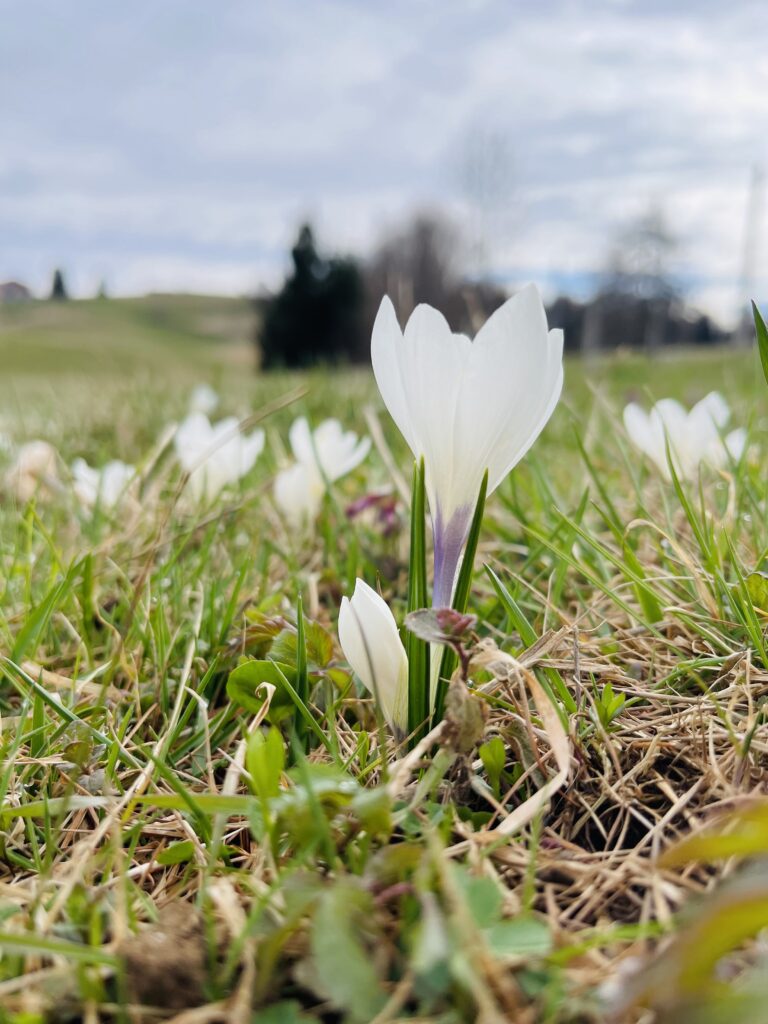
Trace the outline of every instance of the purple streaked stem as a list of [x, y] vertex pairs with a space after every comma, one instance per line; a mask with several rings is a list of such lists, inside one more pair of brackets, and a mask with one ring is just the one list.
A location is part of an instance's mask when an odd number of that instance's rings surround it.
[[439, 505], [433, 519], [434, 559], [433, 607], [440, 608], [452, 607], [453, 592], [462, 551], [466, 542], [474, 509], [469, 505], [463, 505], [454, 512], [448, 522], [444, 523]]

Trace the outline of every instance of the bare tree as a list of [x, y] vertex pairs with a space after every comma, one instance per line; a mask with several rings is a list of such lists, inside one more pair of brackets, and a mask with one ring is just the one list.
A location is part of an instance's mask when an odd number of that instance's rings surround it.
[[401, 317], [407, 317], [418, 303], [425, 302], [441, 310], [448, 316], [456, 311], [456, 297], [461, 276], [460, 269], [464, 247], [460, 234], [454, 224], [439, 212], [423, 211], [415, 215], [412, 221], [384, 238], [370, 261], [368, 274], [370, 290], [379, 296], [387, 293], [395, 304]]
[[506, 297], [501, 290], [491, 285], [468, 281], [465, 275], [467, 263], [467, 246], [461, 233], [452, 221], [438, 211], [422, 211], [406, 224], [385, 237], [373, 254], [366, 269], [366, 289], [369, 303], [368, 318], [371, 322], [382, 296], [387, 293], [394, 302], [401, 321], [406, 319], [418, 303], [428, 303], [443, 312], [454, 330], [473, 331]]
[[653, 207], [620, 232], [610, 252], [598, 297], [599, 323], [592, 323], [590, 332], [594, 342], [617, 344], [624, 339], [605, 338], [607, 329], [627, 333], [626, 344], [642, 344], [648, 351], [655, 351], [664, 341], [665, 326], [674, 307], [681, 303], [681, 295], [669, 268], [669, 261], [677, 246], [676, 240], [668, 227], [662, 209]]
[[739, 321], [732, 337], [733, 345], [747, 346], [752, 344], [754, 339], [753, 317], [750, 302], [755, 296], [755, 272], [758, 265], [758, 244], [761, 234], [766, 179], [765, 170], [760, 164], [755, 164], [752, 168], [745, 214], [743, 246], [738, 299]]
[[485, 127], [474, 127], [462, 142], [459, 169], [459, 186], [469, 206], [470, 218], [469, 233], [471, 241], [471, 271], [477, 279], [487, 278], [494, 262], [506, 263], [513, 230], [514, 192], [514, 165], [511, 145], [508, 138], [503, 132]]

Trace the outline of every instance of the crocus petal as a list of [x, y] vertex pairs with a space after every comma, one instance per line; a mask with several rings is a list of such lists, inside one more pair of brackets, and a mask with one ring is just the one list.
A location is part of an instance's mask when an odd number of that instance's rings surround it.
[[649, 417], [653, 442], [657, 452], [655, 458], [665, 477], [671, 479], [667, 446], [670, 452], [676, 473], [686, 479], [692, 478], [697, 472], [698, 460], [692, 455], [688, 441], [688, 411], [675, 399], [662, 399], [652, 407]]
[[322, 422], [314, 432], [314, 446], [316, 458], [324, 474], [330, 482], [334, 482], [353, 470], [366, 456], [370, 448], [370, 438], [364, 438], [359, 441], [357, 435], [352, 431], [344, 431], [338, 420], [329, 419]]
[[76, 458], [72, 464], [73, 488], [75, 495], [80, 503], [85, 508], [92, 508], [98, 500], [99, 484], [100, 479], [98, 471], [89, 466], [83, 458]]
[[746, 448], [747, 436], [747, 432], [745, 428], [737, 428], [729, 433], [725, 438], [725, 446], [731, 458], [734, 462], [738, 462], [742, 457]]
[[717, 429], [723, 430], [731, 417], [730, 409], [724, 397], [718, 391], [712, 391], [693, 406], [689, 414], [689, 419], [696, 424], [700, 419], [711, 421]]
[[56, 450], [47, 441], [34, 440], [24, 444], [18, 449], [15, 460], [8, 470], [5, 479], [6, 486], [14, 493], [20, 502], [27, 502], [38, 493], [45, 493], [59, 486], [58, 461]]
[[174, 446], [178, 459], [185, 470], [191, 470], [206, 453], [210, 446], [212, 429], [207, 417], [201, 411], [190, 414], [178, 427], [174, 436]]
[[114, 508], [136, 475], [136, 468], [119, 460], [112, 460], [103, 467], [100, 476], [100, 499], [103, 505], [108, 508]]
[[313, 464], [315, 460], [311, 430], [307, 419], [303, 416], [295, 419], [289, 430], [289, 439], [296, 461], [305, 465]]
[[264, 430], [257, 429], [249, 436], [244, 436], [239, 429], [239, 421], [234, 417], [228, 417], [212, 425], [204, 414], [197, 412], [189, 415], [178, 427], [174, 439], [177, 456], [183, 468], [190, 474], [188, 485], [191, 494], [198, 500], [213, 500], [224, 487], [236, 483], [249, 472], [263, 449], [265, 441]]
[[216, 391], [207, 384], [200, 384], [194, 388], [190, 397], [189, 407], [191, 412], [200, 412], [207, 416], [213, 413], [219, 405], [220, 400]]
[[730, 411], [724, 398], [717, 392], [711, 392], [689, 410], [673, 399], [662, 399], [653, 406], [648, 416], [633, 402], [624, 409], [624, 420], [628, 434], [635, 445], [654, 460], [668, 480], [670, 476], [667, 454], [667, 443], [677, 475], [689, 480], [696, 479], [703, 461], [715, 468], [723, 468], [727, 463], [729, 452], [734, 459], [740, 458], [745, 442], [745, 431], [735, 429], [724, 440], [721, 433], [730, 416]]
[[444, 521], [439, 507], [433, 523], [434, 543], [434, 561], [433, 606], [437, 608], [450, 608], [462, 550], [467, 537], [473, 513], [473, 506], [465, 505], [454, 512], [448, 522]]
[[464, 388], [463, 419], [460, 436], [468, 437], [473, 421], [479, 433], [478, 415], [485, 419], [486, 458], [480, 460], [489, 470], [489, 493], [493, 491], [528, 451], [549, 419], [560, 397], [563, 381], [562, 357], [563, 351], [563, 332], [559, 330], [548, 331], [544, 307], [536, 286], [528, 285], [496, 311], [479, 331], [473, 347], [478, 353], [479, 364], [472, 381], [474, 388]]
[[107, 510], [113, 509], [117, 504], [136, 474], [135, 468], [118, 460], [112, 460], [99, 470], [91, 467], [81, 457], [72, 463], [73, 490], [84, 509], [91, 510], [98, 505]]
[[562, 386], [562, 331], [547, 332], [543, 303], [535, 287], [529, 285], [492, 315], [473, 342], [463, 335], [453, 334], [441, 314], [427, 306], [417, 306], [401, 334], [390, 301], [384, 298], [372, 332], [372, 364], [382, 398], [416, 458], [424, 457], [430, 505], [434, 518], [438, 505], [446, 523], [462, 506], [474, 506], [484, 472], [489, 470], [489, 493], [493, 491], [531, 446], [554, 409]]
[[248, 436], [241, 436], [238, 440], [238, 445], [240, 454], [238, 472], [239, 470], [239, 477], [245, 476], [253, 467], [258, 457], [263, 451], [265, 443], [265, 434], [262, 429], [258, 429]]
[[388, 296], [383, 297], [372, 330], [371, 357], [375, 379], [385, 405], [396, 425], [417, 459], [421, 454], [415, 435], [409, 407], [406, 401], [406, 393], [401, 364], [404, 357], [403, 350], [403, 335], [392, 303]]
[[408, 660], [392, 613], [379, 594], [359, 578], [351, 600], [343, 597], [338, 620], [339, 640], [347, 660], [357, 676], [377, 701], [387, 722], [396, 733], [404, 733], [407, 729], [408, 695]]
[[358, 441], [357, 435], [351, 431], [345, 432], [337, 419], [326, 419], [312, 432], [306, 417], [299, 417], [292, 425], [289, 432], [290, 444], [297, 462], [320, 471], [321, 475], [331, 484], [350, 472], [364, 459], [370, 448], [370, 438], [364, 438]]
[[646, 411], [636, 403], [632, 402], [625, 407], [623, 414], [623, 419], [626, 431], [631, 441], [636, 447], [656, 461], [658, 455], [658, 451], [649, 417]]
[[685, 433], [687, 425], [688, 413], [684, 406], [675, 399], [660, 399], [652, 408], [650, 414], [651, 423], [659, 423], [672, 438], [679, 437]]
[[291, 527], [297, 529], [312, 523], [318, 514], [324, 491], [324, 484], [317, 472], [300, 463], [295, 464], [282, 470], [276, 475], [273, 490], [275, 501]]

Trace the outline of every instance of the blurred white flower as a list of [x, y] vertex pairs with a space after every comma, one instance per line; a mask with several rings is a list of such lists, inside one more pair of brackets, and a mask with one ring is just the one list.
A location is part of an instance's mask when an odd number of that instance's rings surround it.
[[636, 403], [630, 403], [624, 408], [623, 419], [627, 433], [633, 444], [656, 464], [667, 480], [671, 478], [667, 455], [667, 439], [677, 475], [685, 479], [695, 479], [702, 462], [716, 468], [725, 468], [730, 458], [737, 461], [743, 453], [746, 442], [746, 431], [740, 427], [723, 436], [722, 432], [730, 419], [730, 410], [724, 398], [717, 392], [711, 392], [689, 410], [674, 399], [661, 399], [647, 412]]
[[250, 471], [264, 447], [264, 430], [258, 429], [248, 436], [240, 432], [238, 420], [232, 416], [212, 425], [204, 414], [199, 412], [190, 414], [179, 426], [174, 437], [175, 450], [181, 466], [190, 475], [186, 486], [194, 500], [210, 502], [227, 486], [234, 484]]
[[74, 493], [85, 510], [92, 510], [97, 506], [107, 510], [114, 509], [127, 490], [130, 484], [136, 477], [136, 468], [117, 460], [110, 461], [100, 469], [93, 468], [81, 457], [72, 462], [73, 487]]
[[352, 599], [342, 598], [338, 622], [339, 640], [345, 656], [352, 669], [376, 700], [387, 722], [395, 733], [403, 734], [407, 731], [408, 715], [408, 659], [394, 618], [388, 606], [378, 593], [363, 581], [357, 578]]
[[34, 440], [24, 444], [18, 449], [16, 456], [5, 477], [6, 487], [15, 495], [19, 502], [25, 503], [38, 493], [48, 494], [60, 488], [58, 468], [58, 457], [55, 449], [47, 441]]
[[211, 415], [219, 405], [220, 401], [218, 393], [209, 385], [204, 383], [195, 387], [191, 394], [189, 404], [189, 411], [192, 413], [197, 412], [202, 413], [207, 416]]
[[370, 451], [370, 438], [359, 439], [353, 431], [344, 431], [339, 421], [335, 419], [324, 420], [313, 432], [305, 416], [294, 420], [289, 432], [289, 439], [296, 462], [279, 472], [275, 478], [274, 489], [275, 501], [291, 526], [296, 527], [312, 522], [318, 513], [327, 484], [333, 483], [357, 467]]
[[499, 308], [480, 329], [473, 343], [466, 335], [453, 334], [441, 313], [427, 305], [418, 305], [402, 332], [390, 299], [383, 299], [373, 329], [371, 352], [374, 373], [382, 398], [417, 460], [424, 457], [427, 490], [433, 525], [435, 559], [433, 605], [450, 606], [457, 569], [485, 470], [489, 470], [488, 494], [494, 490], [528, 451], [551, 416], [561, 393], [563, 336], [560, 330], [548, 331], [545, 310], [537, 288], [530, 284]]
[[319, 511], [325, 490], [325, 484], [320, 474], [300, 463], [294, 463], [277, 473], [274, 483], [274, 497], [277, 505], [291, 527], [298, 528], [314, 521]]

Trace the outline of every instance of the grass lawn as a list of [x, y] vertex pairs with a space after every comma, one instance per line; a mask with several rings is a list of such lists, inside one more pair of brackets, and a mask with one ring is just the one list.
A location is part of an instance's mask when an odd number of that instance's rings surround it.
[[[723, 854], [768, 850], [768, 814], [746, 800], [766, 789], [768, 666], [762, 597], [744, 581], [766, 555], [766, 389], [755, 352], [682, 353], [653, 362], [622, 354], [592, 363], [568, 363], [562, 403], [534, 449], [488, 501], [470, 597], [471, 651], [499, 649], [514, 660], [471, 663], [471, 690], [457, 688], [448, 732], [413, 754], [388, 735], [340, 652], [335, 634], [339, 603], [358, 575], [379, 588], [401, 622], [408, 590], [408, 512], [391, 471], [410, 479], [411, 462], [366, 370], [258, 376], [252, 368], [252, 312], [245, 301], [180, 296], [0, 307], [0, 430], [17, 443], [43, 437], [60, 452], [59, 484], [22, 505], [7, 484], [0, 498], [0, 1021], [357, 1022], [530, 1022], [764, 1021], [763, 947], [749, 941], [768, 925], [768, 878], [760, 858], [744, 869]], [[746, 455], [724, 471], [703, 468], [698, 482], [671, 483], [629, 445], [619, 414], [627, 398], [674, 396], [691, 403], [717, 387], [750, 435]], [[206, 381], [222, 394], [221, 412], [261, 422], [267, 443], [252, 472], [212, 503], [194, 506], [184, 492], [167, 427], [185, 415], [192, 386]], [[274, 474], [288, 457], [288, 426], [301, 413], [375, 435], [367, 460], [330, 490], [312, 530], [289, 529], [271, 498]], [[67, 468], [78, 455], [97, 466], [117, 457], [139, 466], [139, 485], [115, 512], [84, 513], [74, 499]], [[381, 488], [398, 495], [395, 529], [386, 531], [372, 511], [350, 519], [350, 503]], [[711, 842], [685, 852], [682, 839], [747, 806], [752, 816]], [[563, 756], [569, 776], [531, 815], [513, 815], [556, 777]]]

